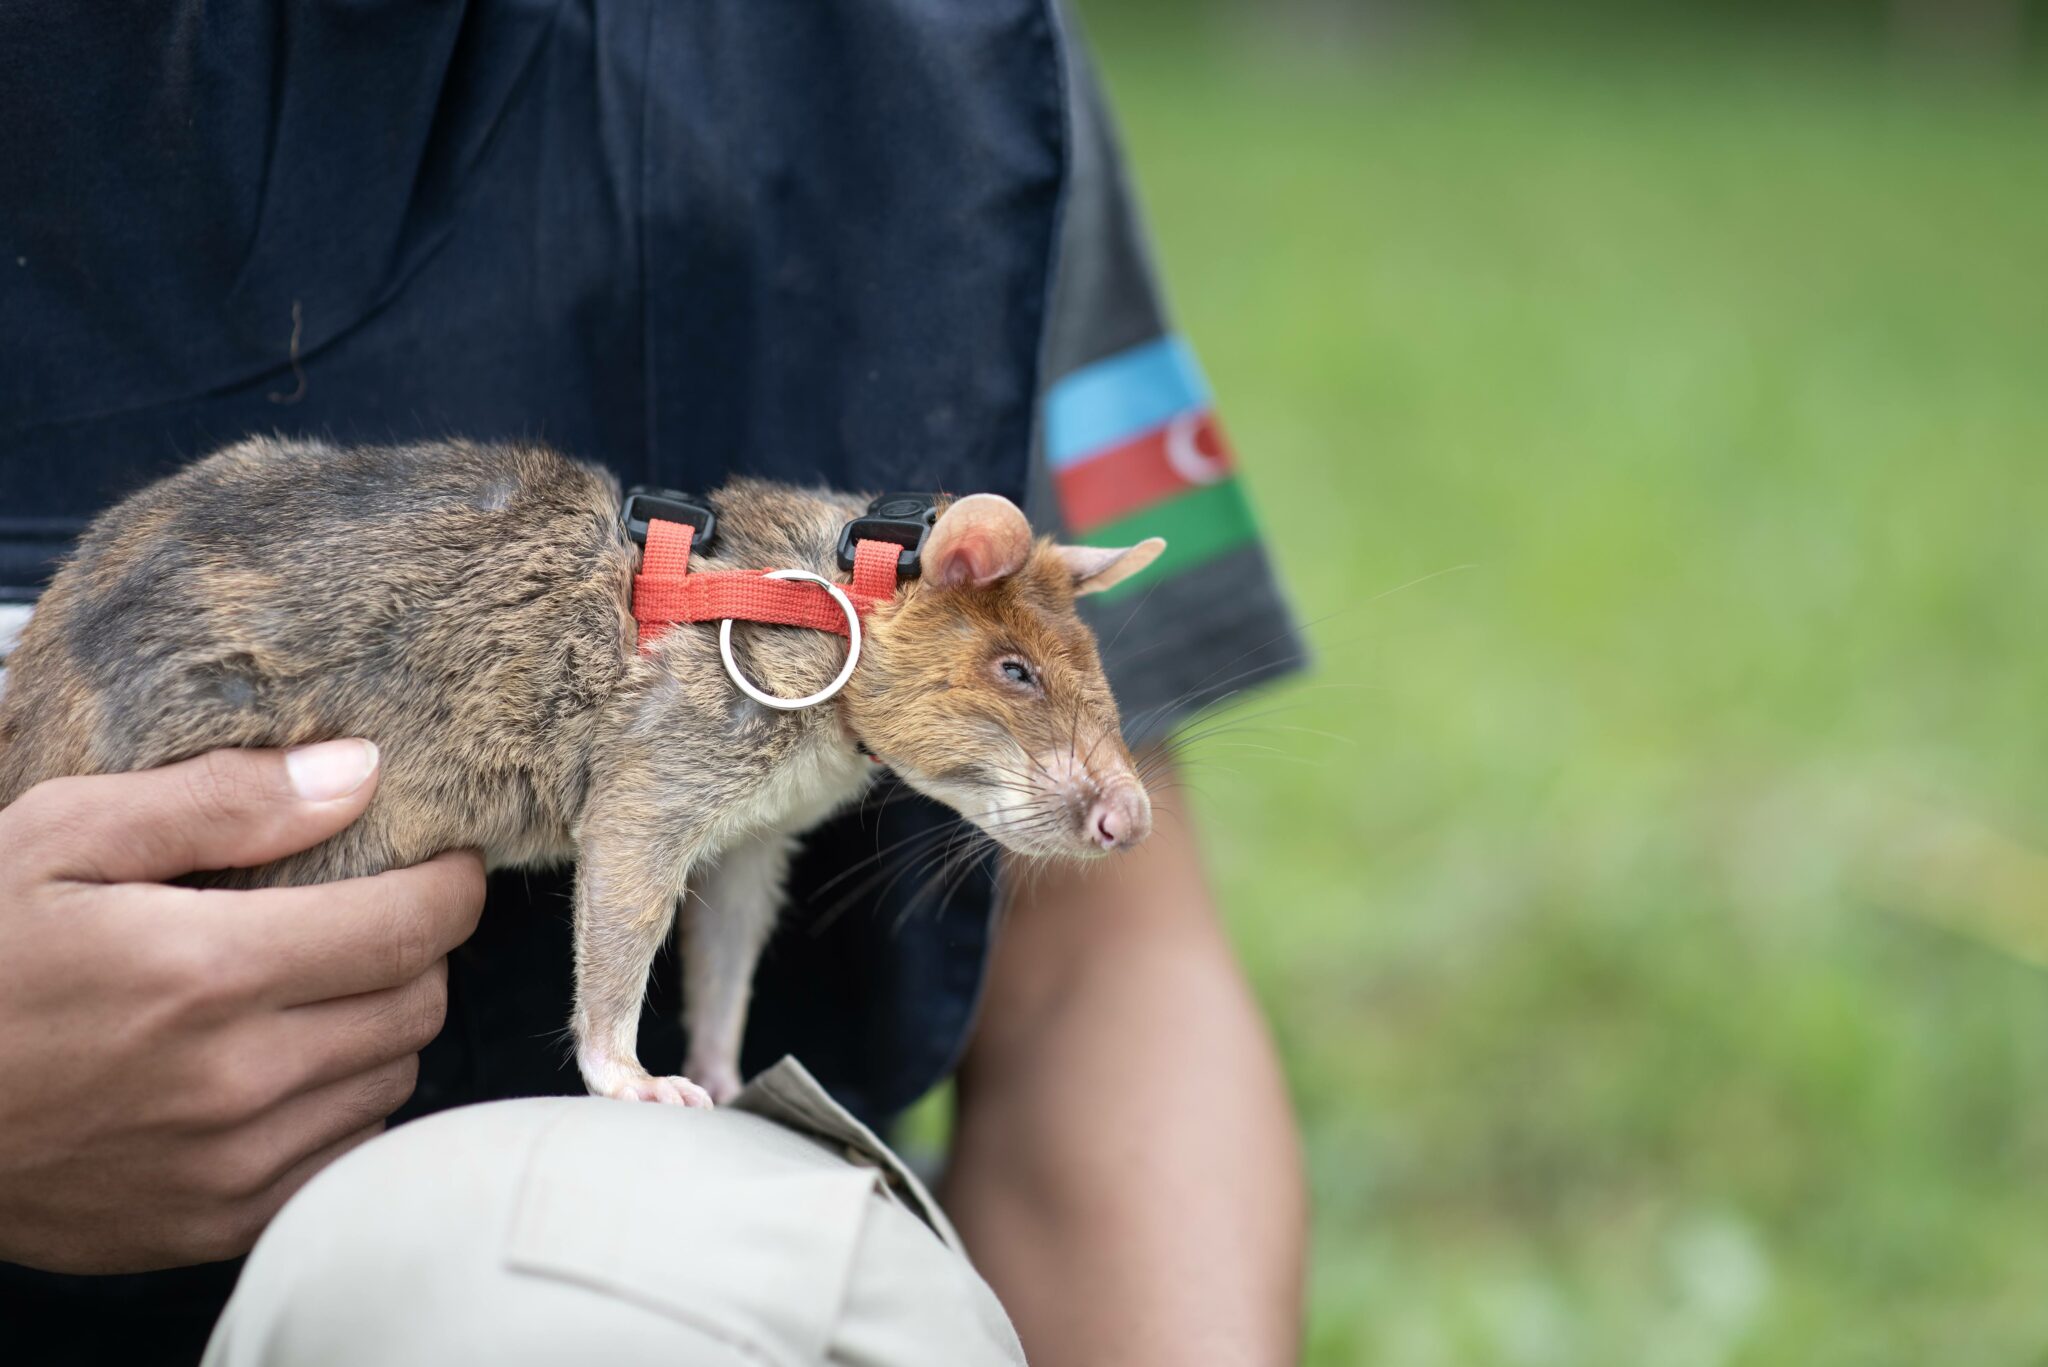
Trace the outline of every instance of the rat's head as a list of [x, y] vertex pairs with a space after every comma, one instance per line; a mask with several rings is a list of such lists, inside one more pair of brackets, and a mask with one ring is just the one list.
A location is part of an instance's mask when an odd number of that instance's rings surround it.
[[1002, 497], [978, 493], [947, 505], [925, 541], [922, 572], [894, 608], [871, 618], [861, 664], [842, 696], [853, 732], [913, 787], [955, 808], [1009, 850], [1031, 855], [1093, 855], [1135, 844], [1151, 831], [1151, 806], [1127, 748], [1092, 633], [1075, 611], [1076, 596], [1104, 590], [1146, 567], [1165, 547], [1158, 538], [1120, 549], [1066, 546], [1035, 538], [1020, 509]]

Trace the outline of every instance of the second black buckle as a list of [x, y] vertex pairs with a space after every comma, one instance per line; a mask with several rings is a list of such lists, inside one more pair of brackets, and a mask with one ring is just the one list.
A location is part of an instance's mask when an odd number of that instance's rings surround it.
[[915, 578], [921, 573], [921, 551], [937, 518], [937, 496], [929, 493], [892, 492], [880, 495], [871, 502], [865, 514], [844, 524], [838, 541], [837, 554], [840, 569], [851, 571], [854, 567], [857, 545], [862, 540], [882, 541], [902, 548], [896, 567], [900, 578]]

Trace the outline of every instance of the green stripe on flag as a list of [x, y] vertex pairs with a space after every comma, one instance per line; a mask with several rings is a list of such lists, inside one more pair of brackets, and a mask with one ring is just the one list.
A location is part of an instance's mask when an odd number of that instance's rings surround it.
[[1151, 586], [1159, 577], [1185, 570], [1255, 539], [1256, 529], [1249, 506], [1234, 476], [1153, 505], [1137, 513], [1093, 529], [1078, 539], [1088, 545], [1130, 545], [1151, 536], [1163, 536], [1169, 545], [1161, 557], [1149, 570], [1106, 592], [1104, 598]]

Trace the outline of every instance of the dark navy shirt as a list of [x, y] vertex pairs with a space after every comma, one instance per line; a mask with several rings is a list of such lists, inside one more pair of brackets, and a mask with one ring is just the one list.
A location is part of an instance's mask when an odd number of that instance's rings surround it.
[[[1076, 33], [1048, 0], [818, 4], [774, 0], [188, 3], [111, 10], [54, 0], [0, 8], [0, 646], [87, 520], [148, 481], [252, 430], [373, 441], [441, 435], [542, 439], [636, 481], [703, 489], [735, 471], [856, 488], [986, 489], [1023, 500], [1040, 524], [1101, 545], [1165, 534], [1171, 548], [1154, 571], [1088, 605], [1134, 734], [1156, 734], [1199, 705], [1298, 664], [1299, 642], [1270, 578], [1201, 370], [1162, 312], [1109, 123]], [[978, 867], [942, 887], [840, 874], [949, 813], [910, 797], [868, 807], [810, 837], [793, 876], [789, 911], [761, 967], [743, 1061], [749, 1071], [794, 1052], [856, 1113], [883, 1122], [951, 1071], [968, 1037], [989, 943], [992, 872]], [[480, 930], [451, 959], [448, 1021], [400, 1118], [480, 1099], [581, 1090], [559, 1039], [571, 995], [567, 875], [495, 875]], [[140, 1276], [71, 1279], [0, 1266], [0, 1311], [14, 1361], [192, 1361], [237, 1267], [235, 1263]], [[673, 965], [661, 966], [641, 1031], [643, 1060], [675, 1072], [683, 1055]]]

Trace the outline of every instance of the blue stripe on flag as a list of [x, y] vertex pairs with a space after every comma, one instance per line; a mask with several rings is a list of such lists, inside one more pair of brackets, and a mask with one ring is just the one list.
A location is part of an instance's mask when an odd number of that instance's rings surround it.
[[1046, 444], [1048, 459], [1055, 469], [1076, 463], [1094, 453], [1129, 440], [1186, 412], [1210, 406], [1209, 389], [1191, 349], [1177, 336], [1170, 335], [1115, 354], [1071, 372], [1053, 385], [1046, 398]]

